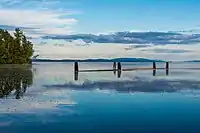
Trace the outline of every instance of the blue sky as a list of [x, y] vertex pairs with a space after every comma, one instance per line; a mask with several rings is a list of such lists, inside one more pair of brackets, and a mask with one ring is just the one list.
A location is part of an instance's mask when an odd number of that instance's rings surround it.
[[114, 31], [134, 30], [137, 31], [150, 31], [148, 30], [157, 31], [179, 30], [198, 27], [200, 22], [200, 11], [199, 4], [200, 6], [200, 1], [196, 0], [115, 0], [117, 1], [109, 0], [82, 0], [79, 8], [85, 13], [77, 17], [79, 21], [78, 30], [85, 32], [102, 32], [107, 30]]
[[[57, 58], [61, 58], [61, 51], [63, 51], [62, 58], [68, 57], [71, 58], [97, 58], [116, 57], [116, 55], [120, 55], [120, 57], [128, 57], [132, 56], [153, 58], [160, 59], [175, 59], [170, 57], [176, 57], [177, 60], [184, 59], [199, 59], [200, 57], [198, 49], [200, 40], [200, 35], [193, 35], [191, 34], [200, 32], [200, 0], [0, 0], [0, 27], [9, 30], [12, 34], [14, 27], [20, 27], [29, 36], [34, 38], [33, 40], [36, 47], [39, 54], [43, 53], [45, 58], [52, 55]], [[132, 34], [128, 37], [120, 34], [116, 36], [111, 35], [105, 36], [76, 36], [69, 41], [62, 39], [44, 38], [44, 36], [65, 36], [67, 35], [85, 33], [98, 35], [99, 33], [104, 34], [110, 34], [116, 32], [124, 32], [122, 31], [137, 32], [146, 32], [150, 31], [159, 32], [166, 32], [171, 31], [175, 33], [182, 33], [181, 35], [171, 34], [161, 35], [152, 33], [148, 34]], [[144, 42], [148, 45], [147, 47], [135, 46], [129, 46], [132, 45], [137, 45], [138, 41], [142, 46]], [[91, 39], [89, 41], [94, 43], [86, 44], [87, 39], [82, 39], [86, 37]], [[73, 51], [79, 49], [79, 55], [75, 55]], [[112, 51], [106, 51], [108, 47], [112, 47]], [[48, 48], [50, 52], [44, 51]], [[88, 49], [93, 52], [88, 53]], [[42, 46], [47, 43], [47, 46]], [[131, 44], [127, 44], [128, 41]], [[54, 47], [56, 43], [56, 49]], [[62, 49], [58, 49], [62, 46]], [[103, 51], [99, 51], [100, 48]], [[127, 51], [126, 49], [132, 49]]]
[[[2, 9], [13, 10], [20, 10], [21, 12], [29, 10], [34, 11], [41, 12], [45, 9], [48, 11], [53, 12], [60, 11], [58, 15], [61, 15], [61, 13], [66, 11], [70, 12], [70, 16], [67, 12], [67, 15], [63, 14], [59, 17], [66, 18], [66, 19], [71, 18], [75, 19], [77, 22], [75, 26], [73, 26], [71, 30], [76, 33], [99, 33], [121, 31], [175, 31], [199, 28], [200, 24], [200, 7], [199, 9], [200, 1], [198, 0], [27, 0], [1, 0], [0, 4]], [[52, 23], [51, 26], [61, 28], [66, 26], [69, 24], [60, 24], [60, 25]], [[9, 17], [8, 15], [3, 17]]]

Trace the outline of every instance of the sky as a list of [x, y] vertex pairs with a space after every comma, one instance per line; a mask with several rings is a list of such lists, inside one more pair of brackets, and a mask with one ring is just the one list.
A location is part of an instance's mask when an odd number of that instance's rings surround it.
[[[193, 52], [197, 49], [190, 49], [194, 47], [198, 47], [198, 40], [195, 45], [193, 44], [183, 44], [177, 47], [175, 43], [166, 46], [155, 44], [150, 47], [140, 48], [135, 48], [132, 52], [123, 50], [131, 45], [138, 45], [137, 42], [132, 41], [128, 44], [124, 44], [124, 40], [120, 45], [119, 41], [96, 42], [92, 39], [90, 44], [85, 47], [96, 48], [90, 52], [81, 53], [85, 49], [84, 45], [86, 41], [79, 37], [73, 38], [70, 41], [65, 39], [51, 38], [53, 36], [62, 36], [82, 34], [86, 34], [97, 35], [102, 34], [106, 35], [124, 31], [131, 32], [177, 32], [182, 34], [180, 40], [186, 36], [199, 33], [200, 29], [200, 7], [199, 9], [200, 1], [198, 0], [0, 0], [0, 27], [8, 30], [12, 33], [13, 29], [17, 27], [23, 29], [27, 36], [32, 37], [36, 50], [41, 52], [35, 53], [42, 55], [39, 57], [48, 58], [60, 58], [104, 58], [124, 57], [140, 57], [162, 59], [167, 57], [171, 60], [174, 58], [169, 58], [170, 53], [172, 57], [175, 53], [177, 56], [177, 60], [192, 59], [196, 59], [200, 58], [200, 54]], [[64, 55], [61, 56], [59, 50], [57, 54], [51, 55], [56, 51], [52, 49], [57, 49], [62, 46], [57, 43], [64, 45], [65, 50], [63, 51]], [[74, 47], [74, 49], [78, 49], [81, 54], [73, 55], [72, 49], [69, 50], [69, 47]], [[178, 53], [172, 52], [167, 53], [166, 47], [175, 48], [171, 50], [180, 50]], [[149, 52], [149, 49], [155, 49], [160, 46], [163, 50], [152, 50], [155, 52]], [[50, 49], [48, 54], [44, 55], [45, 52], [40, 49]], [[105, 49], [113, 47], [112, 48], [113, 53], [111, 54]], [[95, 49], [98, 47], [103, 47], [101, 52]], [[119, 52], [115, 47], [120, 46], [121, 51]], [[45, 36], [52, 36], [46, 40]], [[152, 44], [152, 42], [148, 40], [146, 43]], [[186, 45], [190, 45], [190, 48], [186, 48]], [[140, 37], [140, 40], [145, 39]], [[159, 51], [165, 51], [163, 53]], [[157, 35], [155, 38], [158, 39]]]
[[78, 28], [79, 32], [94, 32], [92, 33], [111, 31], [122, 31], [126, 30], [131, 31], [166, 31], [181, 30], [186, 29], [195, 28], [199, 27], [200, 17], [200, 8], [199, 10], [200, 1], [196, 0], [114, 0], [80, 0], [82, 4], [78, 7], [86, 14], [78, 16], [79, 23]]

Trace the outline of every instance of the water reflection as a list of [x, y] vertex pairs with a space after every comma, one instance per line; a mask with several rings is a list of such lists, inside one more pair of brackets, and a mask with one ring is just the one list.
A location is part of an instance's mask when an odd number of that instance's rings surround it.
[[75, 71], [74, 74], [74, 80], [77, 81], [78, 79], [78, 72]]
[[113, 74], [116, 75], [116, 70], [113, 70]]
[[166, 72], [166, 76], [169, 76], [169, 70], [167, 68]]
[[27, 87], [30, 87], [33, 83], [33, 76], [32, 69], [31, 71], [32, 66], [18, 66], [15, 68], [8, 68], [6, 67], [0, 68], [0, 98], [5, 98], [11, 94], [13, 92], [14, 92], [15, 98], [18, 99], [19, 99], [25, 94]]
[[118, 72], [118, 78], [122, 77], [121, 76], [122, 71], [120, 70], [116, 71]]
[[156, 76], [156, 70], [153, 70], [153, 76]]
[[165, 92], [172, 93], [187, 90], [200, 90], [200, 81], [180, 80], [172, 80], [158, 79], [150, 80], [146, 78], [139, 77], [135, 77], [131, 80], [127, 80], [109, 81], [94, 81], [88, 80], [82, 83], [78, 84], [71, 82], [70, 82], [63, 84], [44, 85], [44, 87], [48, 88], [48, 90], [50, 90], [56, 88], [66, 89], [77, 90], [83, 90], [90, 91], [98, 89], [103, 90], [113, 90], [117, 92], [129, 93], [130, 92], [139, 92], [158, 93]]
[[[155, 72], [155, 77], [152, 76], [153, 70], [138, 71], [130, 73], [126, 72], [119, 73], [116, 70], [116, 74], [114, 77], [112, 72], [84, 73], [74, 73], [72, 70], [72, 65], [64, 64], [55, 65], [44, 64], [35, 66], [33, 67], [38, 69], [36, 74], [33, 68], [34, 78], [34, 84], [20, 100], [6, 99], [0, 99], [1, 132], [21, 132], [19, 133], [42, 131], [50, 132], [124, 132], [122, 131], [131, 132], [137, 131], [146, 132], [153, 131], [186, 132], [184, 131], [190, 132], [199, 129], [200, 117], [199, 118], [200, 104], [199, 100], [192, 99], [200, 96], [200, 81], [198, 78], [198, 71], [193, 72], [189, 71], [170, 71], [170, 77], [164, 78], [165, 72], [168, 76], [169, 72], [163, 70]], [[32, 73], [30, 69], [15, 72], [15, 69], [9, 70], [4, 70], [0, 69], [1, 85], [1, 92], [4, 85], [6, 87], [5, 81], [14, 86], [6, 77], [13, 78], [14, 82], [18, 82], [14, 84], [22, 84], [23, 80], [27, 78], [32, 82]], [[12, 77], [13, 73], [16, 73], [21, 76]], [[123, 73], [120, 80], [116, 78]], [[135, 92], [145, 92], [132, 95]], [[6, 127], [1, 126], [7, 124], [12, 123]], [[14, 92], [16, 91], [16, 87], [13, 87]], [[118, 94], [120, 93], [131, 93], [129, 94]], [[98, 65], [94, 64], [93, 69]], [[82, 77], [78, 78], [78, 74]], [[24, 89], [19, 87], [19, 90]], [[79, 80], [78, 82], [72, 80]], [[85, 90], [89, 92], [82, 92]], [[178, 94], [185, 94], [183, 96]], [[111, 92], [113, 94], [107, 94]]]
[[[122, 72], [122, 70], [115, 70], [114, 68], [113, 73], [114, 77], [115, 76], [117, 72], [117, 78], [121, 78]], [[79, 73], [81, 72], [75, 71], [74, 74], [74, 80], [77, 81], [78, 79]], [[168, 76], [169, 76], [169, 69], [166, 69], [165, 71], [165, 75]], [[152, 75], [155, 76], [156, 76], [156, 69], [153, 69], [153, 71]], [[130, 69], [130, 71], [131, 71], [131, 70]]]

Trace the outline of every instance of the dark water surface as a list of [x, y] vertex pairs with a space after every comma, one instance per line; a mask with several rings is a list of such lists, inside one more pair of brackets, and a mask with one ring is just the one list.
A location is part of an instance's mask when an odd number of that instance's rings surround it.
[[[30, 67], [18, 66], [0, 67], [0, 133], [57, 133], [109, 133], [128, 133], [139, 132], [143, 133], [156, 132], [200, 133], [200, 70], [190, 69], [173, 69], [176, 68], [200, 68], [200, 63], [176, 63], [170, 64], [171, 69], [167, 75], [165, 70], [157, 70], [156, 73], [150, 70], [140, 71], [131, 71], [122, 72], [119, 79], [118, 74], [114, 75], [113, 72], [104, 72], [78, 73], [78, 81], [74, 81], [73, 63], [35, 63]], [[79, 69], [112, 69], [112, 63], [79, 63]], [[152, 67], [152, 63], [122, 63], [122, 68], [147, 67]], [[159, 62], [158, 67], [164, 67], [165, 64]]]

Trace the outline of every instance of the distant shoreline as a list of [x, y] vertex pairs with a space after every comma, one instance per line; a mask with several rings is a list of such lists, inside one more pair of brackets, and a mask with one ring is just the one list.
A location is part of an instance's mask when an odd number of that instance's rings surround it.
[[111, 59], [85, 59], [81, 60], [71, 59], [63, 59], [59, 60], [51, 59], [32, 59], [32, 62], [200, 62], [200, 60], [195, 60], [179, 61], [171, 61], [157, 60], [142, 58], [115, 58]]
[[44, 59], [32, 59], [32, 62], [164, 62], [166, 61], [158, 60], [154, 60], [142, 58], [115, 58], [113, 59], [85, 59], [81, 60], [67, 59], [58, 60]]

